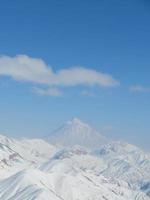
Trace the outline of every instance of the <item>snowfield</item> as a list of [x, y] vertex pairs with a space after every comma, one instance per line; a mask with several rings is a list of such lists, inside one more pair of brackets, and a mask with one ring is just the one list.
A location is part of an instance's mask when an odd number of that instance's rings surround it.
[[73, 119], [59, 128], [47, 137], [43, 139], [13, 139], [0, 135], [0, 200], [150, 200], [150, 154], [144, 152], [139, 148], [124, 142], [112, 141], [99, 134], [99, 133], [88, 125], [82, 122], [78, 119]]

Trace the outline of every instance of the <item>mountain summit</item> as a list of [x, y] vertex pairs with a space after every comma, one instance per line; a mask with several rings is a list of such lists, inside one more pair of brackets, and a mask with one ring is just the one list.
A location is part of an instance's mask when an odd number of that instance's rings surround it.
[[65, 146], [71, 146], [78, 145], [90, 148], [96, 148], [103, 144], [105, 144], [107, 141], [108, 140], [97, 131], [93, 128], [87, 124], [83, 122], [80, 119], [76, 118], [71, 119], [73, 120], [68, 121], [63, 125], [59, 128], [57, 129], [48, 136], [48, 140], [50, 143], [57, 144]]

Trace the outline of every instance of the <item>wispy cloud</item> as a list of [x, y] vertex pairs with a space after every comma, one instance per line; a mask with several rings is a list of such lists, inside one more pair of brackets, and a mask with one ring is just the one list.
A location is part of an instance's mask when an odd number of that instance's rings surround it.
[[130, 85], [130, 89], [129, 87], [130, 91], [135, 92], [140, 92], [143, 93], [141, 92], [145, 93], [143, 92], [147, 93], [150, 92], [150, 87], [146, 87], [141, 85], [132, 85], [131, 87]]
[[34, 87], [32, 91], [37, 94], [43, 96], [48, 96], [57, 97], [61, 97], [63, 95], [61, 91], [57, 88], [44, 88]]
[[75, 67], [64, 69], [59, 70], [55, 72], [53, 71], [52, 67], [48, 66], [42, 59], [34, 58], [24, 55], [19, 55], [15, 57], [3, 56], [0, 57], [0, 76], [8, 76], [15, 80], [20, 81], [24, 81], [42, 84], [45, 84], [51, 86], [66, 86], [87, 85], [87, 86], [96, 85], [106, 87], [113, 87], [119, 85], [119, 81], [118, 81], [111, 76], [112, 75], [102, 73], [98, 71], [92, 69], [88, 69], [84, 67]]
[[93, 97], [95, 97], [95, 94], [92, 92], [87, 90], [83, 90], [81, 93], [82, 96]]
[[[78, 66], [67, 68], [61, 69], [57, 71], [54, 71], [51, 66], [47, 65], [42, 59], [37, 58], [33, 58], [26, 55], [18, 55], [14, 57], [7, 56], [3, 55], [5, 56], [0, 56], [0, 76], [4, 76], [9, 77], [14, 80], [16, 81], [23, 82], [29, 82], [35, 85], [38, 85], [38, 87], [34, 92], [35, 92], [42, 95], [57, 96], [61, 96], [61, 91], [57, 88], [62, 87], [73, 87], [81, 85], [81, 86], [85, 86], [90, 87], [88, 86], [109, 87], [115, 87], [119, 85], [120, 84], [118, 80], [114, 79], [111, 75], [107, 74], [101, 72], [96, 70], [83, 67], [78, 67]], [[39, 85], [48, 87], [49, 89], [38, 88], [40, 87], [41, 86]], [[84, 94], [87, 95], [89, 94]]]
[[3, 56], [0, 57], [0, 76], [6, 76], [10, 77], [15, 80], [19, 81], [23, 81], [36, 83], [43, 84], [48, 84], [50, 78], [52, 74], [52, 69], [47, 66], [46, 65], [43, 60], [39, 59], [32, 58], [25, 55], [19, 55], [15, 57]]

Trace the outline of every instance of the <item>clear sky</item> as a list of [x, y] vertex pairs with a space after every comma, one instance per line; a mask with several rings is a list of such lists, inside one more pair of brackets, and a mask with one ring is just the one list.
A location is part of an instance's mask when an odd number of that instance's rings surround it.
[[150, 150], [149, 144], [150, 140], [150, 0], [128, 0], [124, 1], [116, 0], [48, 0], [6, 0], [1, 2], [0, 9], [0, 122], [0, 132], [9, 136], [30, 137], [37, 137], [49, 134], [54, 128], [73, 117], [78, 117], [92, 125], [108, 136], [116, 138], [120, 138]]

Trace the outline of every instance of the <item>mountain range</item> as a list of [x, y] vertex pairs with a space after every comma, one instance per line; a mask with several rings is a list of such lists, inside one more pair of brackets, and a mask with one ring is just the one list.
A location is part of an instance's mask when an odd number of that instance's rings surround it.
[[0, 200], [150, 200], [150, 154], [133, 145], [119, 141], [113, 141], [103, 136], [89, 125], [76, 118], [74, 118], [58, 128], [46, 137], [37, 139], [15, 139], [0, 135]]

